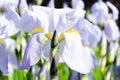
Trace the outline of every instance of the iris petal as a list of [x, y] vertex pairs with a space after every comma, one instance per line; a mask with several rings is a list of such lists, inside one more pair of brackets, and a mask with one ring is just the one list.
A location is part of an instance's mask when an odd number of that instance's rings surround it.
[[93, 67], [93, 63], [91, 54], [90, 54], [88, 50], [85, 54], [83, 51], [83, 47], [81, 41], [81, 39], [77, 36], [73, 34], [66, 33], [65, 36], [65, 43], [66, 43], [64, 47], [64, 50], [62, 55], [65, 62], [70, 68], [81, 73], [89, 73]]
[[116, 23], [114, 22], [116, 21], [111, 20], [111, 21], [105, 24], [104, 32], [105, 32], [107, 39], [111, 41], [111, 40], [115, 40], [119, 38], [120, 37], [119, 33], [119, 29]]
[[22, 14], [21, 19], [21, 26], [20, 24], [21, 28], [21, 29], [25, 30], [27, 32], [31, 31], [33, 28], [37, 27], [41, 27], [40, 22], [33, 12], [28, 10], [27, 10]]
[[16, 12], [14, 12], [16, 11], [10, 8], [6, 13], [5, 11], [5, 13], [1, 18], [0, 16], [0, 21], [3, 21], [1, 22], [0, 23], [0, 27], [5, 28], [1, 31], [5, 34], [1, 35], [4, 37], [13, 35], [19, 31], [19, 24], [20, 18]]
[[89, 47], [95, 47], [100, 40], [101, 36], [101, 30], [98, 28], [99, 27], [94, 25], [88, 21], [84, 19], [79, 19], [79, 20], [75, 27], [73, 28], [77, 30], [78, 30], [82, 37], [82, 41], [84, 45], [89, 45]]
[[38, 62], [41, 56], [41, 44], [39, 40], [38, 41], [39, 37], [38, 39], [39, 34], [35, 34], [30, 37], [32, 38], [30, 38], [26, 48], [23, 60], [20, 66], [21, 69], [25, 69], [30, 68], [30, 67]]
[[7, 51], [1, 44], [0, 42], [0, 53], [1, 51], [0, 56], [0, 69], [4, 74], [8, 74], [8, 58]]

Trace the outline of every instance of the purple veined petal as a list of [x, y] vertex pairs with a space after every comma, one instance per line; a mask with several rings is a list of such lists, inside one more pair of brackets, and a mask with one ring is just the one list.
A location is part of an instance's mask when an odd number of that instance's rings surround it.
[[67, 34], [66, 32], [65, 37], [65, 42], [66, 44], [64, 46], [64, 50], [62, 54], [62, 56], [66, 64], [72, 69], [78, 72], [85, 74], [85, 73], [89, 73], [93, 68], [93, 62], [92, 57], [89, 51], [89, 48], [88, 50], [84, 50], [83, 45], [82, 47], [81, 39], [77, 36], [73, 34]]
[[113, 20], [117, 20], [119, 16], [119, 12], [117, 8], [118, 7], [116, 7], [110, 2], [108, 0], [106, 4], [110, 7], [110, 10], [111, 8], [113, 15], [112, 13], [112, 18]]
[[8, 73], [8, 56], [7, 51], [4, 46], [0, 43], [0, 53], [1, 51], [0, 56], [0, 71], [7, 75]]
[[18, 68], [18, 62], [16, 54], [14, 53], [9, 52], [8, 55], [8, 73], [9, 71], [8, 75], [12, 74], [14, 71], [14, 70]]
[[19, 23], [20, 19], [19, 15], [15, 12], [15, 9], [14, 11], [11, 7], [10, 9], [6, 11], [0, 19], [2, 20], [0, 21], [4, 21], [0, 23], [0, 27], [4, 27], [4, 32], [3, 30], [4, 34], [2, 35], [9, 36], [16, 34], [19, 30]]
[[24, 52], [24, 57], [21, 63], [20, 68], [21, 69], [25, 69], [30, 68], [30, 67], [38, 62], [41, 56], [41, 46], [42, 46], [40, 41], [39, 38], [39, 34], [35, 34], [31, 36], [26, 47], [25, 54]]
[[37, 27], [41, 27], [41, 25], [39, 24], [41, 24], [39, 20], [36, 16], [35, 13], [31, 12], [33, 11], [26, 10], [22, 15], [21, 18], [21, 22], [20, 20], [21, 26], [20, 24], [21, 29], [25, 30], [26, 32], [30, 32], [33, 28]]
[[101, 30], [97, 27], [99, 26], [94, 25], [88, 21], [84, 19], [79, 19], [79, 20], [76, 25], [73, 29], [74, 29], [78, 30], [80, 34], [82, 37], [82, 41], [84, 45], [88, 45], [90, 47], [95, 47], [100, 40], [101, 36]]
[[83, 9], [84, 7], [84, 2], [81, 0], [72, 0], [72, 7], [75, 9]]
[[106, 35], [107, 39], [111, 41], [116, 40], [120, 37], [119, 30], [119, 29], [116, 23], [114, 22], [116, 21], [111, 20], [113, 21], [107, 22], [104, 26], [104, 31]]
[[91, 9], [92, 13], [100, 11], [104, 14], [107, 14], [109, 11], [107, 5], [101, 0], [99, 1], [94, 4], [93, 5]]

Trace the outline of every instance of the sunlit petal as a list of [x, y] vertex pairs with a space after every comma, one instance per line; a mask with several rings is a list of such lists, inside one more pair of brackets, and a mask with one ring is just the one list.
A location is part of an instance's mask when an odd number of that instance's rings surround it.
[[83, 49], [81, 41], [81, 39], [77, 36], [73, 34], [67, 34], [66, 32], [65, 36], [65, 40], [66, 44], [65, 43], [63, 54], [62, 55], [65, 62], [70, 68], [81, 73], [89, 73], [93, 67], [93, 63], [91, 53], [90, 55], [89, 50], [85, 50], [86, 51], [88, 51], [84, 53], [84, 49]]

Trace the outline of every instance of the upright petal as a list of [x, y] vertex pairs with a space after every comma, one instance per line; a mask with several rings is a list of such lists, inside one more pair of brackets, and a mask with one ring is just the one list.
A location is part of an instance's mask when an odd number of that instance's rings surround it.
[[106, 4], [110, 7], [110, 10], [111, 8], [113, 15], [112, 13], [112, 18], [113, 20], [117, 20], [119, 16], [119, 12], [117, 8], [118, 7], [115, 7], [112, 3], [111, 4], [108, 0]]
[[89, 16], [88, 14], [88, 19], [94, 23], [94, 24], [98, 24], [102, 23], [103, 24], [104, 23], [106, 18], [108, 17], [109, 11], [108, 6], [107, 6], [105, 2], [104, 4], [104, 2], [100, 0], [101, 1], [99, 1], [94, 4], [93, 5], [91, 9], [91, 13], [92, 12]]
[[26, 48], [23, 60], [20, 66], [21, 69], [25, 69], [30, 68], [30, 67], [38, 62], [41, 56], [41, 43], [39, 39], [39, 34], [35, 34], [31, 36], [26, 47]]
[[109, 21], [105, 24], [104, 29], [104, 31], [106, 35], [107, 39], [111, 41], [116, 40], [120, 37], [119, 30], [119, 29], [116, 23], [114, 23], [116, 22], [112, 20], [110, 21]]
[[48, 3], [48, 7], [54, 8], [55, 7], [54, 0], [50, 0], [49, 5]]
[[101, 1], [99, 1], [94, 4], [93, 5], [91, 9], [92, 13], [100, 11], [104, 14], [107, 14], [108, 12], [108, 8], [106, 4], [105, 2], [104, 4], [104, 2], [100, 0]]
[[94, 25], [88, 21], [84, 19], [79, 19], [79, 20], [74, 28], [74, 29], [78, 30], [82, 37], [82, 41], [84, 45], [88, 45], [90, 47], [95, 47], [100, 40], [101, 36], [101, 32], [99, 28], [97, 28], [99, 27]]
[[[86, 53], [82, 52], [84, 51], [81, 41], [80, 37], [78, 37], [78, 36], [74, 34], [66, 33], [65, 35], [65, 39], [64, 50], [62, 54], [62, 56], [66, 64], [72, 69], [78, 72], [82, 73], [86, 74], [84, 73], [88, 73], [92, 70], [90, 69], [93, 69], [93, 62], [92, 57], [90, 53]], [[89, 52], [88, 50], [87, 52]]]
[[33, 7], [33, 11], [37, 17], [38, 17], [41, 24], [41, 28], [42, 26], [45, 30], [45, 32], [49, 32], [50, 29], [51, 31], [54, 30], [53, 17], [54, 13], [52, 9], [47, 7], [37, 6], [33, 6], [32, 9]]
[[4, 31], [2, 32], [4, 32], [3, 36], [9, 36], [13, 35], [19, 31], [19, 23], [20, 19], [19, 15], [14, 11], [16, 10], [14, 10], [10, 8], [10, 9], [6, 11], [2, 17], [0, 19], [2, 22], [0, 22], [0, 27], [4, 27]]
[[19, 23], [21, 23], [20, 27], [22, 27], [20, 28], [26, 31], [26, 32], [30, 32], [33, 28], [37, 27], [41, 27], [41, 24], [39, 20], [36, 16], [34, 12], [27, 10], [22, 14], [21, 18], [21, 22]]
[[72, 7], [75, 9], [79, 8], [77, 9], [83, 9], [84, 7], [84, 2], [81, 0], [72, 0]]

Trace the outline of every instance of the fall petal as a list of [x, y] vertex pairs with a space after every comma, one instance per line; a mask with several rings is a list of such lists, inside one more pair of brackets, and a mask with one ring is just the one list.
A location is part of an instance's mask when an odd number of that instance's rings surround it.
[[23, 60], [20, 66], [21, 69], [25, 69], [30, 68], [30, 67], [38, 62], [41, 56], [41, 44], [38, 37], [39, 35], [40, 34], [35, 34], [31, 36], [26, 47], [26, 48]]
[[89, 73], [93, 67], [92, 58], [90, 53], [84, 53], [83, 51], [82, 42], [81, 44], [81, 39], [79, 38], [75, 35], [69, 34], [65, 34], [65, 39], [66, 43], [64, 47], [64, 50], [62, 55], [65, 62], [70, 68], [81, 73]]

